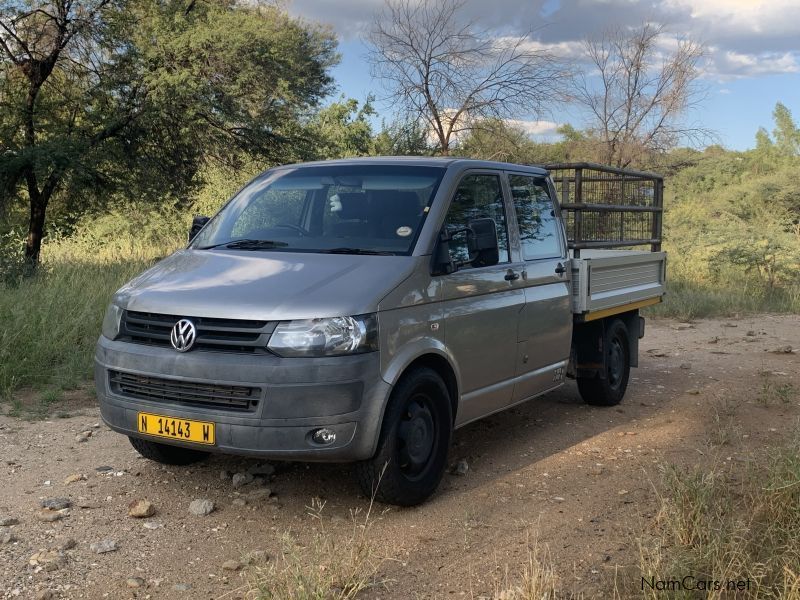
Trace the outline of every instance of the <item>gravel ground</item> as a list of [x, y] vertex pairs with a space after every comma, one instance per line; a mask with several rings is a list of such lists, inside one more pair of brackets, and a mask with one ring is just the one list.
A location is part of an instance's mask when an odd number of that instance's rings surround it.
[[[604, 597], [615, 583], [623, 596], [636, 595], [638, 541], [650, 535], [657, 508], [658, 464], [726, 464], [733, 471], [754, 455], [784, 441], [798, 427], [800, 317], [766, 316], [681, 323], [668, 320], [650, 321], [627, 397], [620, 407], [602, 409], [584, 406], [573, 383], [543, 397], [457, 431], [451, 455], [452, 468], [437, 494], [424, 506], [411, 509], [377, 506], [370, 531], [377, 553], [385, 559], [379, 573], [388, 583], [363, 594], [367, 598], [485, 598], [518, 578], [527, 560], [532, 538], [548, 550], [566, 590], [589, 597]], [[66, 417], [33, 422], [0, 415], [0, 598], [240, 598], [249, 564], [275, 557], [281, 536], [290, 531], [299, 541], [310, 539], [321, 525], [308, 506], [323, 501], [326, 534], [345, 538], [352, 530], [351, 511], [368, 507], [346, 465], [271, 463], [234, 457], [216, 457], [192, 467], [164, 467], [139, 457], [125, 438], [105, 428], [89, 395], [81, 392], [56, 409]], [[722, 423], [719, 414], [734, 404], [736, 417]]]

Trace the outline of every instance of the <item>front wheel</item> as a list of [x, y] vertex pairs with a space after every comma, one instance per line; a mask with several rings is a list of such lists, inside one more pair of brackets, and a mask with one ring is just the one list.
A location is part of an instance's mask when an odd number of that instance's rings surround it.
[[603, 343], [605, 372], [589, 378], [581, 377], [577, 379], [578, 388], [582, 398], [590, 405], [611, 406], [619, 404], [623, 398], [627, 387], [630, 371], [630, 347], [627, 327], [621, 320], [615, 319], [605, 330]]
[[428, 368], [418, 368], [404, 375], [391, 394], [385, 413], [376, 455], [371, 459], [357, 464], [356, 468], [359, 481], [364, 494], [385, 503], [406, 506], [418, 505], [428, 498], [436, 489], [444, 474], [452, 431], [452, 414], [450, 397], [445, 383], [436, 372]]

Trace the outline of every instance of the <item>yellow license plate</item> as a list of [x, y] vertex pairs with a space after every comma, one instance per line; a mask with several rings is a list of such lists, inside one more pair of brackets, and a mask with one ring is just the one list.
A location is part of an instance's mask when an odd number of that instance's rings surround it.
[[203, 444], [215, 445], [215, 423], [176, 418], [155, 414], [140, 412], [138, 416], [138, 432], [147, 435]]

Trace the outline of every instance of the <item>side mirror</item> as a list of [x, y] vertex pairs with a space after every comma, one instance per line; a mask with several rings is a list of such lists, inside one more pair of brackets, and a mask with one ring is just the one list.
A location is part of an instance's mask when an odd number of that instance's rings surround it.
[[453, 238], [448, 234], [446, 230], [441, 230], [433, 256], [432, 275], [445, 275], [450, 274], [456, 271], [457, 267], [452, 258], [450, 252], [449, 242]]
[[207, 223], [210, 219], [210, 217], [198, 215], [194, 215], [192, 223], [188, 237], [188, 241], [191, 242], [194, 238]]
[[496, 225], [493, 219], [489, 218], [482, 218], [469, 221], [467, 232], [467, 247], [469, 254], [469, 262], [475, 267], [489, 266], [498, 264], [499, 260], [499, 245]]

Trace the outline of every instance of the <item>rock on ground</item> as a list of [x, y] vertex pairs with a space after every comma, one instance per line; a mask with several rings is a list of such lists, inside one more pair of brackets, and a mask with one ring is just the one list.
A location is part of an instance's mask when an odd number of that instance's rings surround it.
[[155, 513], [155, 507], [148, 499], [136, 499], [129, 504], [128, 511], [128, 516], [135, 518], [145, 518], [153, 516]]
[[28, 564], [38, 570], [52, 571], [58, 569], [64, 562], [64, 557], [63, 553], [57, 550], [51, 550], [41, 549], [30, 557]]
[[215, 506], [213, 501], [206, 499], [196, 499], [190, 503], [189, 508], [189, 512], [194, 515], [199, 516], [206, 516], [215, 510]]
[[454, 475], [465, 476], [469, 470], [469, 465], [466, 459], [460, 459], [457, 463], [453, 471]]
[[71, 500], [67, 498], [45, 498], [40, 501], [41, 507], [53, 510], [60, 510], [68, 508], [72, 506]]
[[126, 587], [133, 589], [142, 587], [145, 583], [144, 579], [140, 577], [130, 577], [126, 579]]
[[63, 518], [69, 515], [69, 509], [53, 510], [48, 508], [44, 508], [36, 512], [35, 515], [38, 520], [44, 522], [54, 522]]
[[265, 487], [259, 488], [250, 492], [246, 496], [246, 500], [252, 502], [260, 501], [261, 500], [265, 500], [269, 498], [271, 494], [270, 488]]
[[223, 563], [222, 568], [225, 570], [233, 571], [237, 571], [241, 569], [243, 565], [239, 560], [228, 560]]
[[90, 544], [90, 550], [97, 554], [102, 554], [118, 550], [117, 541], [110, 539], [106, 539]]
[[241, 472], [233, 475], [232, 479], [232, 483], [234, 488], [239, 488], [250, 483], [254, 481], [254, 476], [250, 473], [245, 472]]

